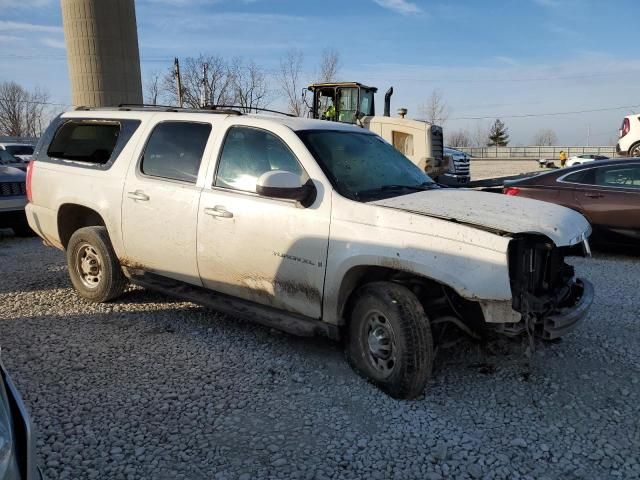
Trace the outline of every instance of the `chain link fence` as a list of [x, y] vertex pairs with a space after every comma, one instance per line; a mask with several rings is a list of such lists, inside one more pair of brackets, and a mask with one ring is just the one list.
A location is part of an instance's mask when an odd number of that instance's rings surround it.
[[477, 158], [516, 159], [520, 158], [525, 159], [537, 158], [558, 159], [560, 151], [564, 150], [568, 157], [585, 154], [595, 154], [610, 157], [616, 156], [616, 151], [615, 147], [609, 146], [525, 146], [521, 147], [458, 147], [457, 149]]

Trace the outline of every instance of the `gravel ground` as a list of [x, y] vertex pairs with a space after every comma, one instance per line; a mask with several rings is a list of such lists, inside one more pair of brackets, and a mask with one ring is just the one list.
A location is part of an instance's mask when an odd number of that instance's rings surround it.
[[0, 340], [5, 364], [11, 372], [33, 416], [38, 435], [38, 459], [49, 479], [166, 479], [335, 478], [346, 479], [531, 478], [640, 478], [640, 441], [638, 403], [640, 399], [639, 258], [607, 254], [574, 261], [579, 274], [591, 279], [598, 290], [595, 303], [584, 325], [558, 343], [538, 344], [529, 370], [523, 356], [524, 344], [519, 341], [494, 342], [482, 347], [466, 342], [438, 353], [436, 372], [422, 400], [394, 401], [352, 373], [338, 345], [322, 339], [299, 339], [219, 314], [192, 304], [167, 300], [152, 292], [132, 288], [116, 303], [92, 306], [78, 299], [70, 287], [62, 252], [42, 246], [38, 239], [16, 239], [0, 232]]
[[472, 180], [478, 180], [503, 176], [516, 175], [531, 172], [541, 172], [548, 169], [540, 169], [537, 159], [527, 160], [487, 160], [471, 159], [471, 176]]

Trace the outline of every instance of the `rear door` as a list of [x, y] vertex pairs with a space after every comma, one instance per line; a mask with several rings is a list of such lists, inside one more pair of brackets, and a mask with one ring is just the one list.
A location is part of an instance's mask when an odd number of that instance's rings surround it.
[[640, 163], [628, 163], [597, 167], [588, 170], [582, 180], [582, 184], [576, 186], [575, 196], [591, 223], [596, 227], [620, 234], [640, 238]]
[[146, 143], [139, 154], [137, 161], [133, 162], [126, 179], [122, 203], [122, 221], [123, 239], [126, 258], [121, 260], [123, 264], [144, 269], [169, 277], [197, 285], [201, 284], [197, 267], [196, 248], [196, 231], [199, 199], [202, 183], [199, 179], [202, 161], [208, 152], [208, 140], [214, 127], [209, 121], [191, 117], [156, 122], [151, 128]]

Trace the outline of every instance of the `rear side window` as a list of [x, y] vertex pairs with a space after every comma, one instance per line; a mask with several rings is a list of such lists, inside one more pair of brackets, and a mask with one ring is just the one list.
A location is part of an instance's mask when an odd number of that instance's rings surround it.
[[15, 156], [16, 155], [32, 155], [34, 150], [32, 146], [22, 145], [10, 145], [5, 147], [8, 152]]
[[575, 183], [587, 183], [589, 182], [585, 182], [585, 179], [587, 171], [582, 170], [577, 172], [576, 172], [566, 176], [564, 179], [564, 182]]
[[195, 183], [202, 158], [211, 130], [211, 124], [207, 123], [183, 122], [164, 122], [157, 125], [150, 136], [143, 155], [140, 169], [143, 174], [151, 176], [181, 181]]
[[47, 155], [56, 158], [102, 165], [106, 164], [111, 158], [120, 134], [120, 123], [72, 122], [64, 123], [58, 130], [49, 147]]

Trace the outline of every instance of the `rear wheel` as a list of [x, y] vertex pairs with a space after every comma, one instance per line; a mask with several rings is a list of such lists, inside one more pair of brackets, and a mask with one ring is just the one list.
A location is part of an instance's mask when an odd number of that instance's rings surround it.
[[422, 393], [431, 374], [433, 363], [433, 344], [429, 322], [421, 304], [413, 293], [404, 286], [388, 282], [378, 282], [363, 286], [356, 294], [351, 313], [346, 350], [348, 361], [356, 371], [394, 398], [413, 399]]
[[69, 274], [74, 287], [81, 297], [92, 302], [100, 303], [115, 299], [122, 294], [126, 286], [127, 282], [108, 236], [106, 227], [84, 227], [76, 231], [71, 237], [66, 251]]
[[628, 153], [630, 157], [640, 157], [640, 143], [637, 143], [630, 148]]

